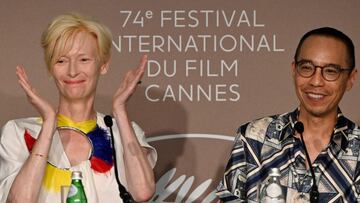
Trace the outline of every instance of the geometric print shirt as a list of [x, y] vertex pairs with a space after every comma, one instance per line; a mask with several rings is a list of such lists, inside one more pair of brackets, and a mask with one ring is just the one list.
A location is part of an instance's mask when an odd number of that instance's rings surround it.
[[[241, 126], [238, 130], [234, 145], [222, 180], [217, 188], [217, 196], [224, 202], [258, 202], [260, 188], [266, 180], [271, 168], [277, 168], [281, 170], [280, 183], [287, 202], [309, 202], [309, 195], [313, 180], [311, 173], [306, 168], [305, 152], [300, 139], [295, 136], [296, 132], [293, 125], [297, 122], [299, 108], [292, 112], [280, 115], [265, 117], [251, 122]], [[319, 193], [319, 202], [360, 202], [360, 164], [359, 160], [360, 152], [360, 130], [358, 125], [344, 117], [339, 108], [338, 110], [337, 121], [332, 134], [329, 144], [321, 152], [312, 164], [315, 174], [316, 183]]]

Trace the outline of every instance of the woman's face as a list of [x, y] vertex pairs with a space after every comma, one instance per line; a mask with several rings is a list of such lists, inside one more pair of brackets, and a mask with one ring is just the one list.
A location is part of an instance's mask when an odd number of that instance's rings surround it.
[[86, 31], [82, 31], [74, 35], [74, 39], [69, 52], [61, 55], [52, 68], [51, 73], [54, 79], [60, 94], [60, 98], [72, 101], [93, 98], [95, 95], [97, 83], [99, 76], [106, 73], [108, 69], [108, 64], [99, 64], [98, 59], [97, 41], [95, 37]]

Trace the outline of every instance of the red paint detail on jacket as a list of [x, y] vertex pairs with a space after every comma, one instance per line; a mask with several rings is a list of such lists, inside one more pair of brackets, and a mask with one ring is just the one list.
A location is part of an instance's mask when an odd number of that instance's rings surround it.
[[31, 152], [34, 145], [36, 141], [36, 139], [32, 137], [30, 133], [29, 133], [27, 129], [25, 129], [24, 136], [25, 142], [27, 147], [29, 151], [30, 152]]
[[94, 171], [102, 173], [106, 173], [107, 172], [111, 169], [112, 165], [109, 164], [104, 161], [103, 160], [93, 156], [93, 158], [92, 156], [90, 160], [91, 164], [91, 167]]

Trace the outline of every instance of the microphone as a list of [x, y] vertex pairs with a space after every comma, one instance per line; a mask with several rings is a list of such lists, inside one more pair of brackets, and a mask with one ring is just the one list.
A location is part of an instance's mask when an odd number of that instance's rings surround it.
[[312, 166], [308, 152], [303, 138], [304, 126], [302, 122], [301, 121], [297, 121], [294, 126], [294, 128], [300, 135], [301, 141], [304, 148], [305, 153], [308, 165], [312, 176], [313, 182], [310, 193], [310, 202], [313, 203], [318, 203], [319, 201], [319, 195], [318, 188], [316, 184], [315, 174], [313, 169]]
[[112, 122], [112, 117], [108, 115], [107, 114], [104, 118], [105, 125], [109, 128], [111, 137], [111, 141], [113, 153], [114, 164], [114, 168], [116, 181], [118, 185], [119, 194], [124, 203], [135, 203], [131, 195], [121, 183], [119, 179], [118, 172], [116, 154], [114, 142], [114, 137], [112, 129], [113, 121]]
[[104, 118], [105, 125], [109, 128], [110, 128], [111, 132], [112, 130], [112, 126], [113, 124], [112, 117], [108, 115], [107, 114]]

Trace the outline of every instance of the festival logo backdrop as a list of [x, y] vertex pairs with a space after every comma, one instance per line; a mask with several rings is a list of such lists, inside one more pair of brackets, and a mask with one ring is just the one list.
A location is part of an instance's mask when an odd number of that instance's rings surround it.
[[[17, 83], [14, 66], [21, 63], [25, 67], [33, 84], [41, 94], [55, 104], [57, 103], [57, 92], [52, 80], [47, 74], [40, 45], [41, 32], [52, 18], [63, 13], [74, 11], [95, 17], [108, 26], [113, 34], [113, 44], [111, 70], [100, 81], [96, 103], [97, 111], [110, 113], [112, 95], [119, 84], [123, 74], [130, 68], [136, 67], [142, 55], [147, 54], [149, 59], [142, 83], [131, 99], [128, 107], [131, 116], [145, 131], [149, 141], [158, 151], [158, 162], [155, 168], [157, 192], [149, 202], [217, 202], [214, 191], [223, 173], [233, 142], [237, 127], [243, 123], [263, 116], [290, 111], [297, 107], [298, 103], [294, 91], [290, 67], [295, 49], [299, 39], [308, 30], [324, 26], [335, 27], [345, 32], [354, 40], [355, 46], [359, 51], [360, 29], [358, 25], [360, 2], [353, 0], [340, 3], [334, 0], [316, 2], [308, 0], [299, 2], [278, 0], [269, 2], [240, 0], [221, 1], [217, 0], [199, 1], [168, 1], [162, 0], [114, 1], [44, 1], [31, 2], [6, 0], [1, 2], [0, 13], [0, 66], [1, 126], [9, 119], [38, 115], [28, 102]], [[356, 107], [360, 103], [359, 82], [357, 81], [352, 91], [345, 95], [341, 108], [348, 117], [359, 123], [360, 115]], [[359, 53], [355, 54], [359, 61]]]

